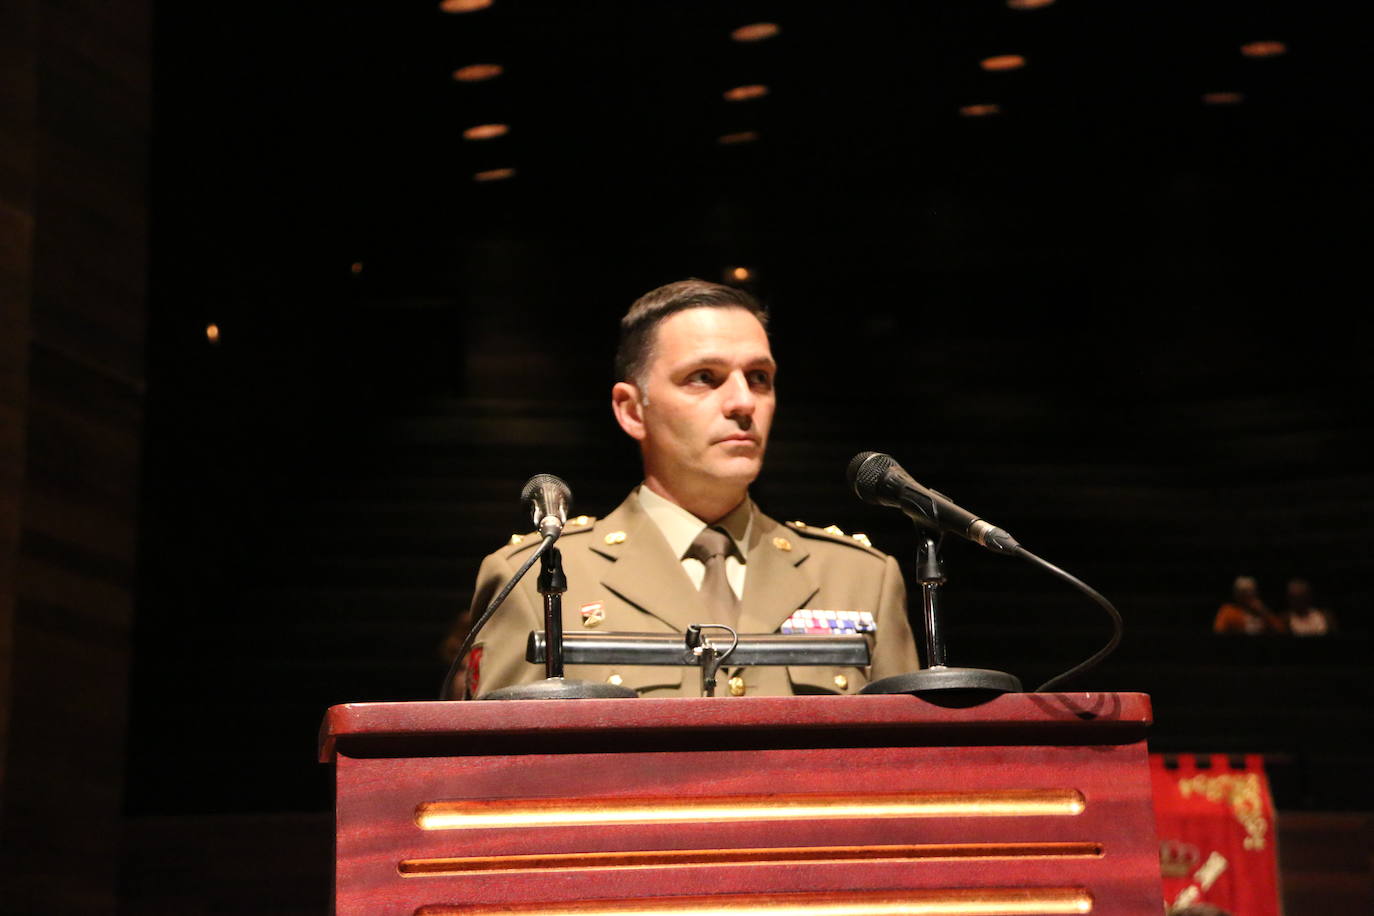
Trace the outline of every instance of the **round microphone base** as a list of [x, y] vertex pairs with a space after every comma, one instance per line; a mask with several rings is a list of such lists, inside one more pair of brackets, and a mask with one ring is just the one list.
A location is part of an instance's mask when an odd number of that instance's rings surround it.
[[637, 698], [637, 693], [632, 689], [624, 686], [563, 678], [549, 678], [531, 683], [500, 688], [480, 696], [478, 700], [536, 700], [559, 699], [604, 699]]
[[960, 707], [977, 705], [1003, 694], [1024, 692], [1020, 680], [1009, 673], [987, 669], [942, 667], [933, 667], [880, 679], [861, 688], [860, 694], [906, 694], [918, 696], [938, 705]]

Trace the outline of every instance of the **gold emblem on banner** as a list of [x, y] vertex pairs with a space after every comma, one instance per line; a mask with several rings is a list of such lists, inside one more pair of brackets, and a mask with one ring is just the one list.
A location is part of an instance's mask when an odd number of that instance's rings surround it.
[[1257, 773], [1215, 775], [1200, 774], [1178, 780], [1178, 788], [1181, 796], [1186, 798], [1196, 794], [1209, 801], [1227, 803], [1247, 834], [1242, 846], [1248, 850], [1263, 850], [1266, 846], [1266, 837], [1269, 825], [1265, 815], [1259, 777]]

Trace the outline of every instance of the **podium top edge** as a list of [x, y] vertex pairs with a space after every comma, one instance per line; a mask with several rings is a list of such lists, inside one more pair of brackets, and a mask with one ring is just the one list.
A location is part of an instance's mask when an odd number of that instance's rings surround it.
[[1060, 736], [1075, 743], [1128, 743], [1142, 739], [1153, 720], [1149, 696], [1141, 693], [1010, 693], [976, 706], [963, 708], [942, 706], [917, 697], [903, 695], [706, 698], [370, 702], [330, 706], [320, 727], [320, 761], [333, 761], [338, 741], [352, 740], [493, 738], [624, 731], [653, 732], [752, 733], [775, 731], [827, 733], [844, 730], [899, 730], [913, 737], [921, 732], [976, 738], [1003, 732], [1037, 737], [1036, 743], [1055, 744]]

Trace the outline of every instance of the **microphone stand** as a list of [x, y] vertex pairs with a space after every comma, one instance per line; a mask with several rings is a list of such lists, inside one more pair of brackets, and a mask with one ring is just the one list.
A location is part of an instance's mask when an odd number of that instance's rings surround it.
[[914, 672], [890, 676], [868, 684], [858, 692], [865, 694], [913, 694], [935, 702], [951, 705], [975, 705], [1001, 694], [1024, 692], [1020, 680], [1009, 673], [987, 669], [950, 667], [946, 666], [945, 645], [940, 628], [939, 591], [946, 581], [938, 551], [939, 543], [932, 533], [918, 525], [918, 580], [921, 586], [923, 627], [925, 636], [927, 667]]
[[567, 589], [567, 581], [561, 564], [561, 553], [557, 547], [551, 547], [541, 556], [541, 570], [537, 582], [538, 591], [543, 597], [545, 631], [547, 635], [545, 662], [546, 680], [500, 688], [480, 696], [480, 700], [627, 698], [633, 698], [638, 696], [632, 688], [606, 683], [598, 683], [564, 677], [564, 662], [562, 616], [562, 595]]
[[939, 627], [939, 590], [946, 582], [938, 552], [938, 541], [929, 533], [923, 531], [918, 551], [918, 580], [921, 586], [923, 617], [923, 627], [927, 649], [927, 668], [945, 668], [945, 647]]
[[567, 589], [567, 582], [561, 565], [561, 552], [554, 546], [543, 556], [540, 575], [537, 581], [537, 591], [543, 596], [545, 628], [548, 635], [548, 653], [546, 659], [546, 679], [563, 678], [563, 662], [562, 595]]

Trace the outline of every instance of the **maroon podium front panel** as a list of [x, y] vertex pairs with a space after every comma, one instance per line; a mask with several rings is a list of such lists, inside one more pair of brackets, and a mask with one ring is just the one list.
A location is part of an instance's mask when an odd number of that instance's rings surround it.
[[972, 709], [949, 709], [905, 696], [356, 704], [331, 708], [323, 728], [322, 757], [335, 763], [337, 794], [336, 912], [343, 914], [580, 914], [796, 913], [805, 916], [918, 916], [922, 914], [1082, 914], [1158, 916], [1162, 901], [1144, 734], [1150, 720], [1148, 698], [1131, 694], [1008, 695]]

